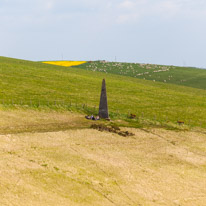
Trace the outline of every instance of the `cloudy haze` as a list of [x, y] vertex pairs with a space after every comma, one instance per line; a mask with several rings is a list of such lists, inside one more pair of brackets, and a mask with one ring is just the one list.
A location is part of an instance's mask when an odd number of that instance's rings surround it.
[[111, 61], [118, 60], [116, 61], [135, 62], [187, 66], [206, 67], [206, 0], [200, 0], [106, 0], [102, 1], [98, 0], [0, 0], [0, 37], [1, 41], [0, 56], [6, 56], [31, 60], [59, 60], [63, 59], [72, 60], [92, 60], [103, 59]]

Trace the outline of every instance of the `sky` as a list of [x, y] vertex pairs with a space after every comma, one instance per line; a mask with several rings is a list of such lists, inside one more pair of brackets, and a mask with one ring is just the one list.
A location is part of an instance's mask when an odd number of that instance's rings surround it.
[[98, 0], [0, 0], [0, 56], [5, 56], [35, 61], [52, 60], [101, 60], [125, 62], [146, 63], [185, 66], [190, 66], [206, 68], [206, 0], [106, 0], [102, 1]]

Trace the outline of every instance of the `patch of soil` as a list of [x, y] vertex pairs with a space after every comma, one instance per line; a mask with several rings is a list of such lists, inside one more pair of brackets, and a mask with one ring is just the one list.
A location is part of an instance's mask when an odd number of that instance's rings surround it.
[[92, 124], [91, 127], [93, 129], [95, 129], [99, 131], [106, 131], [111, 133], [115, 133], [121, 136], [127, 137], [130, 136], [134, 136], [134, 134], [127, 131], [121, 131], [121, 130], [118, 126], [112, 125], [114, 126], [107, 126], [103, 124]]

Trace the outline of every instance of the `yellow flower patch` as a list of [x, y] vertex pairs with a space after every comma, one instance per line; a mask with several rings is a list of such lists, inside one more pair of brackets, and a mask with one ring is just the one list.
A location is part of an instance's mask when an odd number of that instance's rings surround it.
[[46, 61], [48, 62], [43, 62], [43, 63], [55, 65], [68, 67], [80, 65], [86, 63], [86, 61]]

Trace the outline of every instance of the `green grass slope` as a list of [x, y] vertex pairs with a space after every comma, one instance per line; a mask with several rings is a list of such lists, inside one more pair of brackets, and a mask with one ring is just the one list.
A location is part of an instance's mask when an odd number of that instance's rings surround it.
[[202, 89], [206, 89], [206, 69], [202, 69], [187, 67], [166, 66], [160, 65], [145, 64], [127, 63], [105, 62], [98, 61], [94, 62], [91, 62], [83, 65], [77, 66], [80, 68], [93, 71], [97, 71], [107, 73], [117, 74], [127, 76], [143, 79], [161, 82], [174, 84], [187, 86]]
[[[108, 97], [109, 110], [110, 114], [113, 119], [121, 119], [128, 122], [128, 126], [149, 125], [167, 125], [171, 126], [176, 124], [177, 120], [182, 120], [188, 125], [206, 127], [206, 91], [204, 90], [175, 85], [143, 80], [129, 77], [106, 73], [88, 71], [77, 68], [69, 68], [45, 64], [37, 62], [26, 61], [1, 57], [0, 60], [0, 103], [5, 107], [22, 107], [59, 109], [64, 110], [75, 110], [85, 113], [89, 111], [95, 113], [99, 103], [102, 78], [106, 78]], [[127, 117], [129, 113], [136, 114], [138, 118], [131, 120]]]

